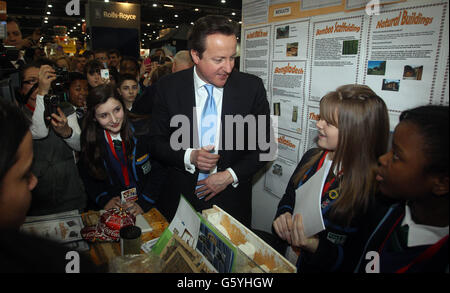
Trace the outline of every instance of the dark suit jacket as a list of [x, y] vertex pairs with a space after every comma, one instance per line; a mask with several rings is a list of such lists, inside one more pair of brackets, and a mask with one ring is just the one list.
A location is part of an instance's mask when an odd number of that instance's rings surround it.
[[[170, 145], [170, 136], [181, 127], [185, 126], [170, 127], [170, 121], [173, 116], [181, 114], [189, 119], [189, 137], [183, 137], [189, 140], [189, 148], [198, 148], [198, 134], [196, 130], [196, 117], [192, 110], [195, 105], [195, 98], [193, 74], [193, 68], [166, 76], [157, 83], [152, 119], [151, 134], [151, 152], [160, 160], [170, 166], [167, 188], [160, 197], [157, 206], [166, 217], [171, 220], [177, 208], [180, 194], [184, 195], [198, 212], [216, 205], [220, 207], [247, 226], [251, 226], [251, 180], [253, 175], [268, 162], [259, 160], [259, 155], [262, 151], [257, 142], [256, 149], [248, 147], [248, 135], [258, 135], [252, 131], [248, 133], [247, 125], [245, 125], [245, 142], [243, 150], [236, 150], [236, 129], [233, 130], [233, 150], [219, 150], [220, 159], [217, 164], [218, 172], [223, 171], [230, 167], [234, 170], [239, 181], [238, 187], [234, 188], [231, 184], [223, 191], [207, 202], [197, 199], [194, 193], [198, 175], [198, 170], [193, 175], [185, 170], [184, 157], [186, 147], [180, 150], [173, 150]], [[257, 115], [264, 115], [265, 119], [266, 141], [269, 141], [270, 112], [265, 89], [261, 79], [249, 74], [234, 71], [229, 77], [224, 87], [221, 118], [222, 127], [221, 140], [222, 149], [231, 141], [225, 141], [225, 115], [256, 115], [254, 120], [258, 121]]]

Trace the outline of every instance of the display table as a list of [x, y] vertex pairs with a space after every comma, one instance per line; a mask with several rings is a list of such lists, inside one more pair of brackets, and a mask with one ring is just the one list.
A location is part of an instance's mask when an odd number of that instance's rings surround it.
[[[115, 257], [120, 255], [120, 246], [119, 242], [95, 242], [89, 244], [90, 248], [89, 253], [91, 258], [96, 265], [102, 265], [106, 264]], [[153, 208], [148, 212], [143, 215], [146, 220], [153, 230], [150, 232], [143, 233], [141, 237], [143, 243], [148, 241], [159, 237], [168, 226], [169, 224], [165, 218], [157, 209]], [[82, 219], [85, 226], [96, 225], [99, 219], [100, 215], [100, 211], [89, 211], [82, 214]], [[143, 253], [142, 249], [140, 253]]]

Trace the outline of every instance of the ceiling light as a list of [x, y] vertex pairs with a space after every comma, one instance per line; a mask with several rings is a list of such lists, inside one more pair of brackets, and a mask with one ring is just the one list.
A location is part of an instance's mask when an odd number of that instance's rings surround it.
[[48, 17], [43, 18], [46, 20], [48, 20]]
[[82, 19], [82, 22], [85, 22], [85, 19]]
[[195, 8], [194, 11], [198, 12], [199, 10], [199, 8]]
[[235, 16], [237, 14], [234, 12], [232, 12], [232, 15]]
[[48, 11], [47, 10], [46, 14], [49, 15], [52, 13]]
[[54, 7], [50, 4], [47, 6], [50, 8]]
[[175, 14], [174, 17], [177, 18], [178, 18], [178, 14]]
[[44, 23], [48, 23], [47, 19], [46, 21], [45, 19]]
[[163, 22], [163, 19], [160, 19], [159, 22]]
[[150, 23], [147, 23], [148, 28], [150, 25]]
[[175, 5], [167, 4], [162, 5], [165, 7], [173, 8], [174, 6]]
[[155, 3], [151, 6], [155, 7], [159, 6]]
[[221, 3], [226, 3], [226, 0], [221, 0]]

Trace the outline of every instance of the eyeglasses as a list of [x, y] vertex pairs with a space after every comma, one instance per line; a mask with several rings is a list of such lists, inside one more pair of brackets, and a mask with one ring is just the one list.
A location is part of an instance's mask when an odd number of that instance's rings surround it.
[[38, 79], [32, 79], [24, 81], [23, 80], [23, 85], [27, 85], [31, 86], [37, 83], [38, 81]]

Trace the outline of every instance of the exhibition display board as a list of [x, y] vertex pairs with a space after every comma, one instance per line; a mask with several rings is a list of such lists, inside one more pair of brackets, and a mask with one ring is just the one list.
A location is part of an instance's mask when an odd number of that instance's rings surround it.
[[[275, 211], [278, 200], [282, 197], [289, 179], [303, 154], [316, 144], [314, 140], [317, 135], [316, 122], [319, 116], [319, 101], [327, 92], [335, 90], [339, 85], [359, 83], [370, 86], [387, 104], [389, 111], [391, 131], [395, 128], [400, 113], [404, 110], [425, 104], [449, 105], [448, 82], [448, 67], [449, 1], [439, 0], [418, 1], [414, 0], [403, 1], [323, 0], [305, 1], [267, 0], [261, 1], [243, 0], [241, 44], [241, 70], [258, 76], [263, 79], [271, 109], [271, 114], [278, 118], [278, 157], [254, 187], [254, 223], [266, 221], [263, 230], [270, 230], [271, 219], [267, 219], [267, 209]], [[266, 215], [259, 218], [258, 212], [262, 209]], [[276, 198], [270, 200], [268, 194]]]

